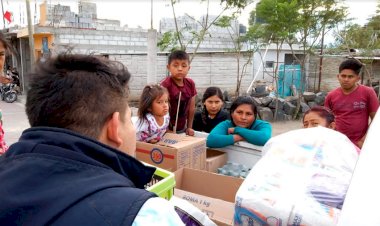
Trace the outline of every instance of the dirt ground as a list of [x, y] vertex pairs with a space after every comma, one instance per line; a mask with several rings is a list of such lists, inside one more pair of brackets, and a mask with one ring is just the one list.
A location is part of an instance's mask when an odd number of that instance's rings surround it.
[[303, 125], [302, 124], [300, 120], [293, 120], [291, 121], [285, 121], [271, 122], [272, 126], [272, 137], [289, 131], [297, 129], [301, 129]]

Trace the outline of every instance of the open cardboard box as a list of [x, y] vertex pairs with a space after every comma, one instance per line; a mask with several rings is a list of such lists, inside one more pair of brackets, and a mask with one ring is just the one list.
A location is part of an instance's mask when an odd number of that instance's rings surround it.
[[207, 148], [206, 155], [206, 170], [210, 172], [216, 173], [218, 168], [223, 167], [227, 162], [228, 156], [226, 152], [224, 152], [209, 148]]
[[178, 169], [184, 167], [193, 168], [202, 170], [206, 170], [206, 142], [205, 138], [201, 138], [170, 133], [166, 133], [160, 142], [154, 144], [143, 142], [137, 141], [136, 146], [136, 158], [142, 161], [173, 172]]
[[174, 195], [180, 198], [185, 199], [205, 213], [209, 216], [209, 218], [219, 225], [232, 225], [234, 212], [235, 198], [236, 193], [244, 179], [227, 176], [217, 174], [205, 171], [187, 168], [181, 168], [175, 172], [176, 186], [174, 191]]

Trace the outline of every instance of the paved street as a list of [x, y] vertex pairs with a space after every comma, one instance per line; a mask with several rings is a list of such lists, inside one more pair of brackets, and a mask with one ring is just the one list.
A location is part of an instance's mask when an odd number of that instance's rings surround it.
[[24, 103], [25, 99], [25, 95], [20, 95], [17, 101], [13, 103], [7, 103], [3, 101], [0, 101], [0, 108], [2, 109], [3, 119], [3, 128], [5, 132], [5, 140], [8, 146], [16, 142], [20, 136], [23, 130], [30, 127], [27, 118], [25, 111]]

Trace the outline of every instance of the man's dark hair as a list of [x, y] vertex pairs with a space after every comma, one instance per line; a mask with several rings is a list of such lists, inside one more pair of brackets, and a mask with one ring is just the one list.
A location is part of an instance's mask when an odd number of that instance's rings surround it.
[[188, 53], [184, 52], [186, 51], [180, 50], [175, 50], [169, 55], [168, 60], [168, 64], [169, 64], [174, 60], [185, 60], [189, 61], [189, 57]]
[[102, 128], [107, 120], [111, 117], [114, 112], [119, 112], [122, 121], [124, 119], [128, 102], [128, 83], [131, 76], [127, 69], [121, 63], [94, 56], [84, 55], [79, 55], [61, 54], [43, 63], [39, 63], [36, 68], [35, 72], [30, 74], [30, 88], [27, 94], [26, 107], [26, 111], [31, 127], [41, 126], [65, 128], [90, 137], [94, 139], [98, 139]]
[[342, 70], [349, 69], [354, 71], [356, 75], [359, 75], [362, 67], [364, 65], [361, 62], [355, 59], [347, 59], [340, 64], [339, 69], [339, 74]]

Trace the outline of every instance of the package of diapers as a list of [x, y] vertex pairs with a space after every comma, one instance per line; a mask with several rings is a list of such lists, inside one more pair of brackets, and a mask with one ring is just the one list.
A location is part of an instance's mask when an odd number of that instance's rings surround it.
[[322, 127], [295, 130], [277, 136], [270, 139], [263, 148], [263, 156], [252, 169], [237, 192], [234, 219], [234, 225], [262, 225], [285, 226], [289, 225], [296, 226], [300, 225], [304, 226], [309, 225], [327, 226], [336, 225], [358, 156], [355, 145], [344, 135], [336, 131]]

